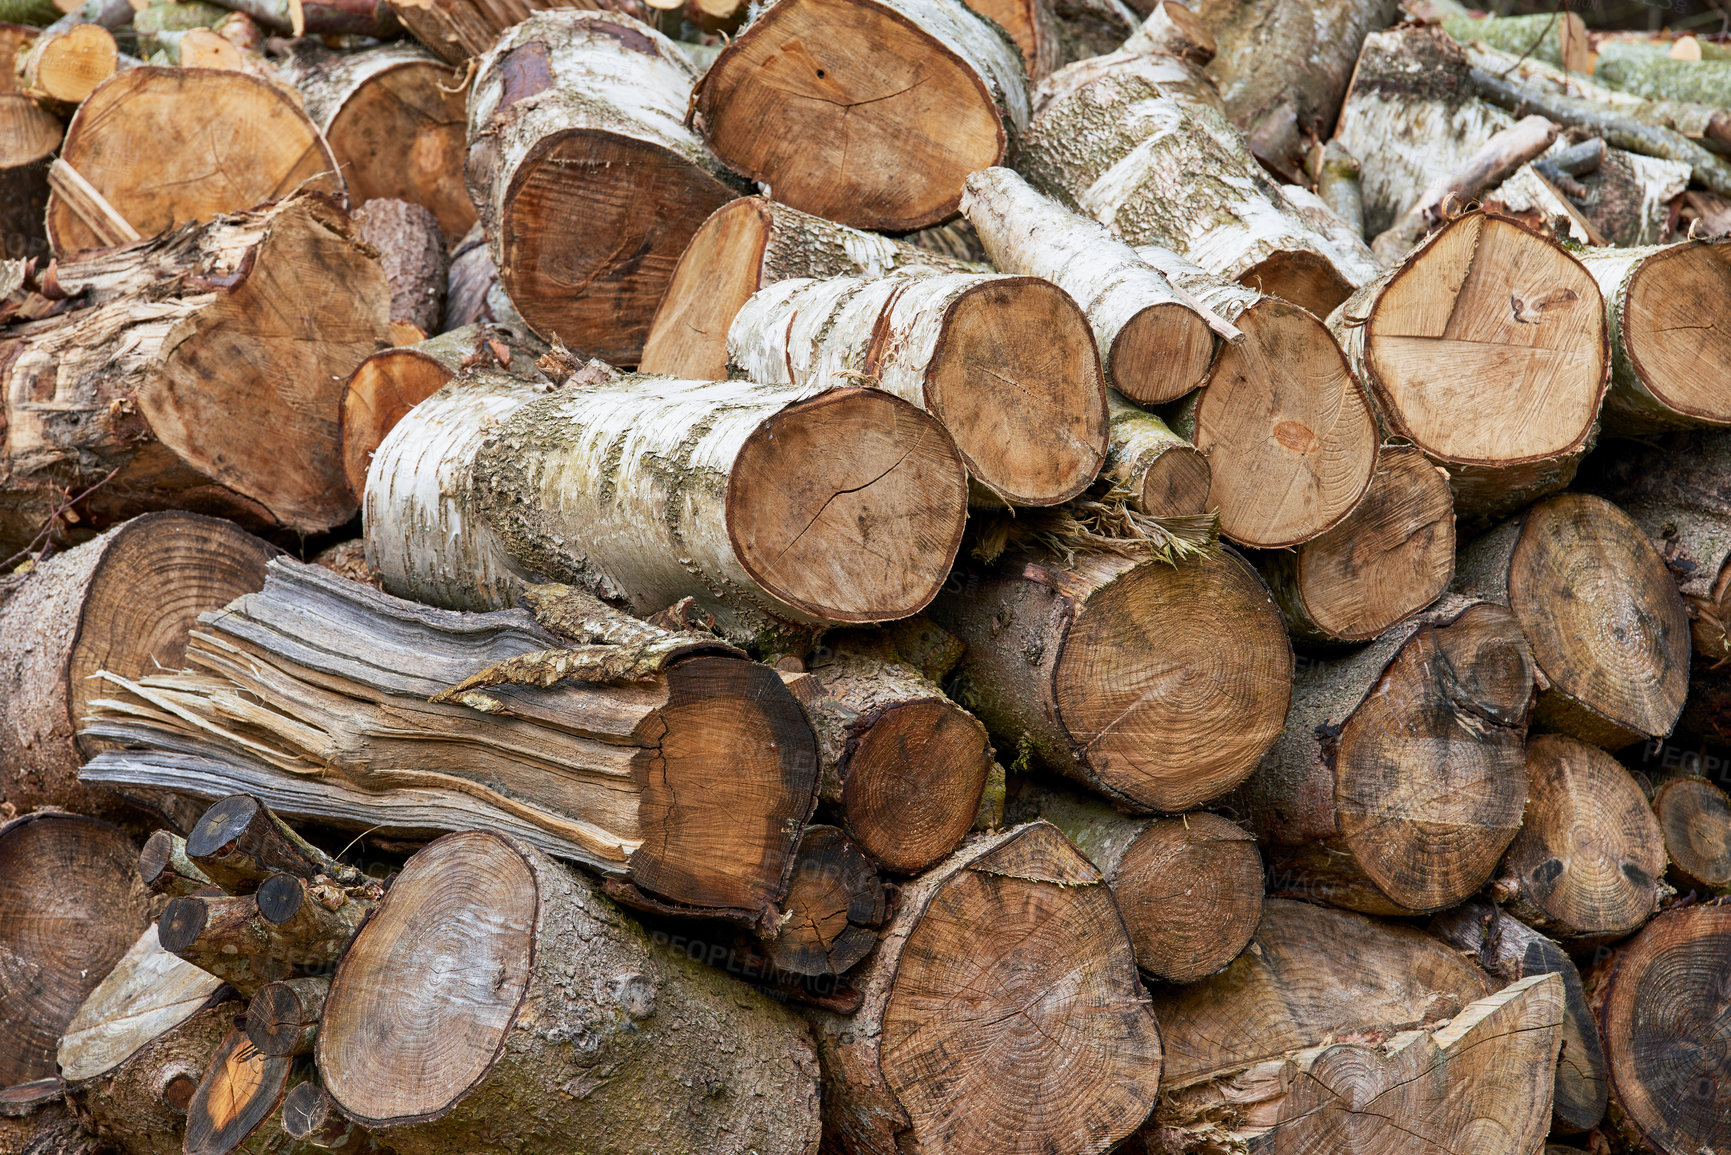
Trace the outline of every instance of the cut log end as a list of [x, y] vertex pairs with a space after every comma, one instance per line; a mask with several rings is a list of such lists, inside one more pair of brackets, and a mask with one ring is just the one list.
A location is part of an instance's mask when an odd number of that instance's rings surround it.
[[1114, 891], [1136, 950], [1140, 968], [1168, 982], [1185, 983], [1213, 974], [1231, 962], [1248, 944], [1260, 920], [1263, 903], [1263, 870], [1253, 837], [1231, 821], [1206, 811], [1152, 822], [1126, 852], [1116, 871]]
[[877, 927], [885, 920], [889, 905], [884, 885], [872, 863], [842, 831], [832, 826], [808, 826], [801, 840], [783, 907], [786, 916], [775, 938], [768, 945], [768, 959], [778, 969], [799, 975], [816, 976], [839, 975], [858, 963], [878, 943]]
[[1180, 446], [1162, 452], [1144, 473], [1139, 499], [1139, 511], [1154, 517], [1177, 517], [1204, 513], [1208, 509], [1212, 475], [1207, 457], [1195, 448]]
[[1133, 400], [1152, 406], [1183, 398], [1205, 378], [1214, 356], [1214, 334], [1204, 319], [1193, 309], [1178, 303], [1162, 303], [1151, 306], [1135, 316], [1119, 332], [1106, 357], [1109, 376], [1115, 388]]
[[1678, 414], [1712, 425], [1731, 424], [1731, 389], [1717, 368], [1731, 360], [1731, 325], [1716, 306], [1731, 294], [1731, 249], [1721, 245], [1689, 244], [1663, 248], [1641, 262], [1630, 276], [1619, 320], [1622, 347], [1637, 378], [1662, 406]]
[[1719, 893], [1731, 887], [1731, 799], [1716, 785], [1701, 777], [1685, 777], [1665, 781], [1655, 792], [1652, 804], [1663, 834], [1667, 857], [1679, 882], [1706, 892]]
[[665, 296], [650, 326], [640, 364], [641, 370], [695, 380], [718, 380], [727, 377], [727, 337], [729, 327], [749, 298], [761, 287], [761, 264], [771, 229], [768, 209], [759, 197], [741, 197], [720, 208], [707, 219], [690, 240], [670, 278]]
[[343, 468], [349, 490], [358, 503], [364, 499], [367, 472], [373, 455], [386, 436], [412, 407], [436, 392], [450, 380], [452, 372], [437, 360], [412, 348], [398, 348], [378, 353], [362, 362], [348, 382], [343, 397], [341, 413], [341, 447]]
[[1241, 274], [1237, 281], [1268, 296], [1277, 297], [1307, 310], [1317, 317], [1326, 317], [1353, 294], [1356, 286], [1344, 278], [1334, 264], [1320, 254], [1297, 249], [1279, 251]]
[[880, 714], [849, 755], [841, 805], [850, 831], [868, 853], [890, 870], [909, 873], [924, 869], [956, 847], [973, 822], [993, 757], [984, 728], [974, 717], [947, 700], [934, 698], [894, 705]]
[[276, 1112], [286, 1091], [293, 1063], [293, 1058], [265, 1055], [255, 1048], [242, 1030], [236, 1028], [224, 1039], [187, 1106], [184, 1155], [230, 1155]]

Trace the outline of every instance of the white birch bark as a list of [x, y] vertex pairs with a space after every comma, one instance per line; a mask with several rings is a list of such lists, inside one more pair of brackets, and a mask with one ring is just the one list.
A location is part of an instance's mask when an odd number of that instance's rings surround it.
[[321, 132], [327, 132], [338, 113], [362, 87], [379, 75], [408, 64], [438, 62], [435, 57], [415, 41], [400, 41], [353, 53], [325, 53], [292, 56], [279, 67], [282, 78], [300, 92], [308, 116]]

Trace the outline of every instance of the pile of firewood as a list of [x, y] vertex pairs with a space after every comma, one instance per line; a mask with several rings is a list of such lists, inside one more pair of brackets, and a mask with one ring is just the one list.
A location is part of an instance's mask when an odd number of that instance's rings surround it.
[[1731, 796], [1731, 562], [1731, 244], [1731, 43], [1590, 32], [1576, 15], [1494, 18], [1429, 0], [999, 0], [85, 0], [0, 0], [0, 455], [0, 1154], [988, 1155], [1731, 1152]]

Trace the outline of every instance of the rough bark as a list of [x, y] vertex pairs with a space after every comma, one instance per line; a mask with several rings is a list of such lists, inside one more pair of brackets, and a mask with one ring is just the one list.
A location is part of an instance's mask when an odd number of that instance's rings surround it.
[[1137, 511], [1159, 519], [1201, 514], [1208, 509], [1212, 475], [1208, 456], [1171, 430], [1159, 417], [1114, 393], [1108, 395], [1111, 442], [1101, 476]]
[[453, 248], [449, 263], [445, 315], [442, 328], [447, 331], [478, 323], [494, 323], [510, 325], [526, 331], [526, 327], [499, 281], [498, 270], [478, 222]]
[[158, 940], [164, 949], [218, 977], [249, 999], [266, 986], [308, 970], [329, 969], [348, 947], [362, 921], [372, 912], [378, 892], [377, 886], [342, 887], [325, 878], [309, 887], [305, 881], [287, 874], [273, 876], [254, 894], [237, 896], [201, 894], [170, 899], [157, 923]]
[[1669, 779], [1656, 788], [1651, 802], [1662, 832], [1671, 876], [1681, 889], [1690, 890], [1701, 896], [1722, 894], [1731, 889], [1731, 800], [1717, 784], [1695, 775]]
[[853, 227], [901, 231], [926, 227], [955, 216], [966, 175], [1000, 162], [1028, 124], [1026, 73], [1012, 36], [956, 0], [781, 0], [737, 37], [700, 81], [694, 116], [710, 146], [735, 172], [769, 187], [778, 201]]
[[1545, 500], [1464, 547], [1456, 562], [1456, 590], [1510, 607], [1519, 621], [1543, 680], [1534, 722], [1609, 749], [1669, 733], [1682, 708], [1688, 684], [1690, 641], [1688, 615], [1660, 556], [1634, 521], [1601, 497], [1569, 493]]
[[473, 57], [482, 57], [494, 47], [502, 33], [540, 11], [564, 9], [596, 9], [616, 12], [649, 22], [655, 18], [654, 8], [638, 0], [390, 0], [390, 6], [403, 26], [428, 49], [448, 64], [461, 65]]
[[1086, 552], [1067, 562], [1051, 558], [1012, 558], [993, 570], [967, 573], [933, 605], [932, 617], [968, 645], [955, 688], [957, 701], [977, 714], [1005, 747], [1085, 784], [1121, 806], [1146, 811], [1181, 811], [1228, 792], [1250, 772], [1278, 734], [1287, 709], [1292, 666], [1290, 644], [1267, 591], [1240, 558], [1225, 552], [1175, 565]]
[[[811, 1013], [823, 1066], [825, 1117], [831, 1143], [848, 1155], [894, 1150], [922, 1155], [1030, 1155], [1055, 1149], [1091, 1155], [1111, 1149], [1139, 1126], [1154, 1102], [1161, 1071], [1160, 1033], [1137, 977], [1131, 944], [1102, 875], [1054, 827], [1041, 821], [975, 840], [903, 889], [898, 909], [878, 948], [854, 978], [864, 1002], [855, 1016]], [[949, 1078], [929, 1077], [940, 1065]]]
[[809, 1036], [797, 1018], [746, 987], [662, 945], [582, 880], [529, 847], [499, 833], [448, 834], [411, 859], [333, 976], [316, 1053], [326, 1089], [344, 1111], [402, 1155], [450, 1151], [535, 1152], [584, 1136], [583, 1143], [623, 1153], [809, 1155], [819, 1146], [817, 1074]]
[[537, 13], [505, 34], [478, 66], [468, 102], [469, 136], [466, 180], [506, 292], [525, 321], [541, 336], [617, 364], [636, 364], [680, 253], [705, 218], [736, 194], [735, 184], [684, 121], [696, 72], [672, 41], [630, 17], [608, 13], [563, 11]]
[[1367, 648], [1340, 660], [1314, 662], [1299, 671], [1284, 733], [1233, 801], [1264, 841], [1276, 893], [1290, 893], [1374, 914], [1428, 913], [1456, 905], [1486, 883], [1519, 827], [1527, 795], [1522, 749], [1535, 672], [1515, 617], [1499, 607], [1451, 598], [1392, 629]]
[[1361, 164], [1337, 138], [1330, 139], [1316, 154], [1315, 173], [1316, 192], [1319, 198], [1359, 236], [1365, 235], [1365, 213]]
[[1720, 109], [1731, 107], [1731, 62], [1722, 58], [1694, 60], [1673, 59], [1663, 52], [1619, 50], [1618, 41], [1607, 41], [1602, 45], [1599, 58], [1593, 70], [1594, 79], [1608, 86], [1654, 101], [1694, 103]]
[[130, 1155], [184, 1155], [184, 1135], [187, 1112], [194, 1094], [216, 1052], [233, 1027], [234, 1017], [244, 1006], [236, 1001], [217, 1001], [144, 1040], [129, 1056], [101, 1074], [68, 1086], [68, 1097], [79, 1116], [97, 1136]]
[[0, 1155], [101, 1155], [103, 1146], [76, 1118], [65, 1101], [63, 1084], [59, 1078], [47, 1078], [0, 1089]]
[[410, 324], [424, 336], [436, 332], [443, 317], [448, 268], [446, 244], [436, 219], [429, 209], [407, 201], [377, 198], [363, 202], [354, 214], [357, 239], [376, 250], [390, 289], [390, 321]]

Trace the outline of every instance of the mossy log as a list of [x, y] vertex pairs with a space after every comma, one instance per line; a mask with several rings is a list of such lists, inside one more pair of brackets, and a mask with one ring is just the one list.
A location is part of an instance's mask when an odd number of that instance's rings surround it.
[[1101, 477], [1110, 484], [1112, 493], [1122, 495], [1129, 507], [1155, 518], [1176, 518], [1201, 514], [1210, 509], [1212, 472], [1208, 456], [1175, 432], [1158, 416], [1112, 392], [1108, 396], [1111, 441]]

